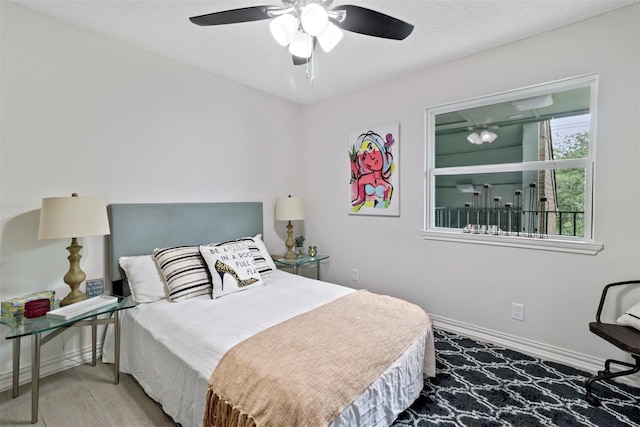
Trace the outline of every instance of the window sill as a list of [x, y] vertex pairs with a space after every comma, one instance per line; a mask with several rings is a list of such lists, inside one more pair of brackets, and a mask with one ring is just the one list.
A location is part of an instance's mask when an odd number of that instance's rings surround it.
[[588, 255], [595, 255], [603, 248], [603, 244], [598, 244], [591, 241], [581, 240], [569, 240], [549, 238], [536, 238], [512, 236], [499, 236], [463, 233], [459, 231], [431, 230], [424, 230], [420, 233], [425, 240], [431, 240], [485, 245], [549, 251], [581, 254]]

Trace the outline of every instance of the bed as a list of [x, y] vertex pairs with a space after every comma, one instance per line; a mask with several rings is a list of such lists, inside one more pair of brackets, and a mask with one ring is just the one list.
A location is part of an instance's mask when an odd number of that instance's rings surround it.
[[[326, 380], [332, 387], [332, 392], [312, 397], [319, 412], [326, 411], [331, 394], [344, 394], [350, 403], [336, 405], [329, 419], [332, 426], [387, 426], [417, 398], [423, 386], [423, 377], [435, 375], [435, 359], [431, 321], [421, 309], [399, 300], [287, 273], [276, 269], [261, 239], [263, 229], [262, 202], [232, 202], [228, 203], [117, 204], [108, 206], [111, 231], [108, 250], [110, 274], [114, 291], [136, 299], [137, 306], [121, 314], [121, 371], [133, 376], [149, 396], [160, 404], [166, 413], [183, 426], [217, 425], [222, 417], [243, 416], [247, 425], [283, 425], [271, 414], [251, 416], [256, 410], [234, 413], [222, 413], [219, 408], [236, 409], [228, 394], [216, 394], [224, 386], [238, 389], [246, 382], [249, 389], [232, 392], [252, 396], [263, 407], [257, 412], [287, 412], [274, 409], [296, 407], [299, 414], [315, 413], [288, 395], [305, 394], [289, 389], [299, 386], [319, 393], [323, 389], [315, 382], [335, 371], [350, 371], [336, 368], [342, 358], [359, 358], [361, 365], [373, 357], [362, 355], [368, 345], [391, 360], [382, 365], [355, 366], [359, 374], [337, 381]], [[315, 334], [337, 335], [348, 330], [347, 324], [367, 321], [365, 313], [355, 316], [356, 309], [349, 305], [369, 298], [404, 306], [388, 305], [384, 324], [413, 331], [404, 343], [397, 342], [396, 354], [392, 352], [394, 336], [380, 344], [377, 340], [384, 335], [368, 338], [364, 333], [357, 336], [368, 341], [344, 346], [345, 339], [328, 337], [337, 341], [305, 354], [309, 343], [296, 347], [295, 332], [305, 320]], [[203, 292], [198, 281], [179, 287], [162, 267], [163, 249], [177, 250], [184, 247], [199, 247], [214, 286]], [[258, 279], [246, 279], [225, 270], [229, 262], [212, 253], [236, 249], [238, 257], [250, 249], [252, 255], [251, 272], [259, 271]], [[104, 345], [103, 360], [111, 363], [113, 336], [108, 330]], [[420, 311], [426, 318], [408, 325], [404, 309]], [[284, 402], [263, 403], [260, 387], [269, 395], [285, 394]], [[278, 353], [266, 357], [264, 344], [275, 340]], [[294, 381], [298, 362], [300, 377], [293, 387], [288, 381]], [[164, 282], [164, 292], [158, 290], [157, 276]], [[310, 341], [321, 342], [326, 338], [309, 335]], [[252, 351], [264, 356], [245, 360]], [[243, 347], [264, 337], [257, 347]], [[289, 425], [315, 422], [299, 419]], [[155, 278], [151, 279], [150, 268], [156, 268]], [[362, 375], [364, 379], [366, 387], [356, 381]], [[371, 333], [382, 334], [383, 326]], [[249, 385], [253, 377], [263, 379]], [[284, 369], [272, 366], [288, 364]], [[280, 376], [271, 377], [271, 370]]]

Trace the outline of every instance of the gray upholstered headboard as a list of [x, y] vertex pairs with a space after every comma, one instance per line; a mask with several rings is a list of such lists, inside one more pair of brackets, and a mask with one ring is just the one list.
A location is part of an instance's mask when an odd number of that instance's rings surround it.
[[252, 236], [263, 232], [263, 208], [261, 202], [230, 202], [226, 203], [183, 203], [149, 204], [112, 204], [107, 207], [111, 231], [108, 242], [109, 270], [115, 294], [128, 293], [122, 290], [122, 282], [125, 276], [118, 264], [119, 257], [151, 254], [155, 248], [189, 245], [196, 245], [229, 240], [241, 237]]

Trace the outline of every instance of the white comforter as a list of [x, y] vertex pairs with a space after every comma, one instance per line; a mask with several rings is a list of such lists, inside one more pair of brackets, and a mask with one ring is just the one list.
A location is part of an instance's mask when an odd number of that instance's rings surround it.
[[[121, 371], [133, 375], [150, 397], [161, 404], [165, 412], [184, 427], [202, 425], [208, 379], [224, 353], [239, 342], [275, 324], [329, 302], [354, 291], [346, 287], [313, 280], [276, 270], [272, 277], [267, 278], [263, 287], [253, 288], [217, 299], [202, 297], [176, 303], [165, 300], [143, 305], [122, 312], [121, 345]], [[435, 376], [435, 360], [432, 334], [429, 330], [425, 337], [416, 341], [383, 375], [334, 421], [333, 426], [376, 426], [389, 425], [418, 396], [423, 384], [422, 376]], [[103, 353], [104, 362], [113, 362], [113, 336], [108, 332]]]

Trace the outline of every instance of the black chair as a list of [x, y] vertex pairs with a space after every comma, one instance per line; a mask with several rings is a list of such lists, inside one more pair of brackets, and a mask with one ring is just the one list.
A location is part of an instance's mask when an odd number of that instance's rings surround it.
[[[596, 381], [628, 375], [636, 373], [640, 371], [640, 331], [628, 326], [615, 324], [603, 323], [600, 318], [608, 290], [612, 287], [624, 285], [640, 285], [640, 280], [633, 280], [608, 284], [603, 290], [596, 316], [596, 322], [589, 322], [589, 330], [629, 354], [635, 361], [635, 365], [631, 363], [619, 361], [611, 359], [606, 360], [604, 371], [600, 371], [594, 376], [588, 379], [586, 383], [586, 399], [592, 406], [599, 406], [600, 402], [598, 398], [592, 394], [591, 389], [592, 385]], [[615, 372], [610, 371], [611, 362], [631, 369]]]

